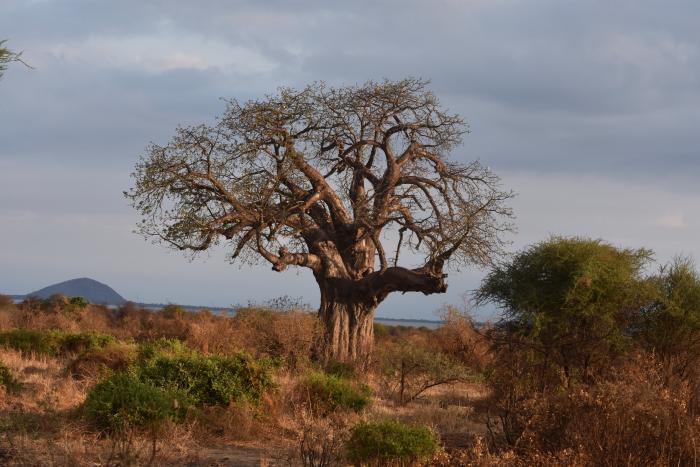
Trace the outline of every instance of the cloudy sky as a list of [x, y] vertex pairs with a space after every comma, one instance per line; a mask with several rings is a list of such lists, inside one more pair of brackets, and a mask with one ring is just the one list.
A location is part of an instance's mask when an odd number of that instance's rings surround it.
[[[504, 186], [519, 193], [513, 203], [519, 232], [511, 237], [513, 251], [553, 234], [591, 236], [623, 246], [653, 248], [660, 263], [679, 253], [700, 258], [700, 4], [697, 0], [429, 0], [319, 1], [129, 0], [1, 0], [0, 35], [35, 68], [12, 66], [0, 84], [0, 292], [23, 293], [61, 280], [87, 276], [109, 284], [127, 298], [140, 301], [219, 305], [263, 300], [286, 294], [316, 304], [319, 298], [312, 277], [304, 271], [275, 273], [262, 265], [253, 269], [227, 265], [220, 250], [189, 263], [185, 257], [146, 242], [132, 232], [137, 217], [120, 194], [131, 185], [129, 173], [149, 142], [166, 142], [177, 125], [213, 121], [224, 107], [221, 97], [251, 98], [273, 91], [280, 85], [300, 86], [319, 79], [337, 85], [410, 76], [429, 78], [443, 105], [467, 118], [472, 131], [454, 157], [464, 161], [479, 159], [502, 177]], [[434, 309], [476, 287], [484, 272], [474, 269], [452, 274], [449, 293], [435, 296], [410, 295], [391, 297], [378, 311], [380, 316], [434, 318]]]

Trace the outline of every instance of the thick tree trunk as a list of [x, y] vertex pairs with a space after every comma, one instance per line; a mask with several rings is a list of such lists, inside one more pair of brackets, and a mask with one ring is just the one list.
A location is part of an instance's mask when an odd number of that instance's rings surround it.
[[404, 292], [415, 291], [427, 294], [444, 293], [446, 289], [445, 279], [446, 275], [442, 273], [442, 263], [429, 263], [424, 267], [411, 270], [400, 267], [392, 267], [372, 272], [371, 255], [356, 255], [350, 274], [344, 262], [339, 255], [326, 253], [318, 255], [325, 258], [325, 268], [316, 270], [314, 274], [320, 289], [321, 300], [319, 314], [322, 327], [320, 335], [315, 343], [313, 354], [315, 360], [324, 364], [335, 361], [352, 363], [363, 368], [369, 364], [373, 347], [374, 333], [373, 322], [375, 309], [391, 292], [400, 291]]
[[351, 363], [363, 367], [368, 366], [374, 342], [374, 334], [373, 323], [376, 306], [374, 302], [366, 299], [361, 292], [339, 294], [330, 286], [321, 284], [321, 302], [319, 312], [322, 328], [321, 333], [315, 347], [315, 358], [324, 364], [335, 361]]

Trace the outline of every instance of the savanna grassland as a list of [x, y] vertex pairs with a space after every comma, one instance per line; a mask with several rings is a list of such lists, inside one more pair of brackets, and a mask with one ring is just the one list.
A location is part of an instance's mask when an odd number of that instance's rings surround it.
[[[29, 299], [17, 305], [5, 297], [0, 306], [0, 355], [2, 375], [0, 458], [8, 465], [337, 465], [347, 462], [425, 462], [446, 449], [468, 448], [476, 436], [485, 436], [484, 418], [476, 413], [473, 402], [485, 397], [475, 365], [482, 365], [486, 349], [468, 320], [450, 311], [447, 325], [438, 331], [377, 325], [377, 363], [367, 372], [359, 372], [347, 365], [337, 364], [322, 370], [308, 360], [317, 325], [313, 313], [250, 307], [231, 317], [216, 316], [206, 311], [192, 313], [172, 305], [158, 312], [127, 305], [117, 310], [56, 296], [48, 300]], [[401, 443], [392, 451], [393, 437]], [[384, 435], [386, 445], [375, 445]]]
[[494, 301], [506, 310], [499, 323], [476, 327], [468, 315], [450, 306], [443, 310], [444, 325], [436, 330], [375, 325], [373, 359], [367, 369], [336, 361], [322, 367], [309, 360], [320, 327], [314, 313], [291, 308], [247, 307], [230, 317], [183, 310], [174, 304], [156, 312], [127, 305], [115, 310], [59, 296], [46, 300], [29, 299], [16, 305], [5, 296], [0, 303], [0, 462], [9, 465], [515, 465], [694, 465], [697, 456], [700, 404], [700, 279], [691, 261], [678, 259], [655, 274], [641, 274], [650, 257], [646, 250], [620, 250], [598, 241], [556, 238], [534, 246], [489, 273], [476, 298]]

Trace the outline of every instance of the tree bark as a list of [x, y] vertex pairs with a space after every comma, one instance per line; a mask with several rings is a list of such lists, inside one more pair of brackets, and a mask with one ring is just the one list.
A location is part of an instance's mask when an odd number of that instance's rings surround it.
[[325, 262], [334, 266], [315, 271], [315, 276], [320, 288], [321, 301], [319, 311], [319, 317], [322, 329], [314, 345], [313, 358], [323, 364], [335, 361], [351, 363], [363, 368], [369, 365], [374, 342], [374, 313], [379, 304], [392, 292], [420, 291], [425, 294], [444, 293], [447, 287], [445, 281], [446, 275], [442, 273], [441, 264], [424, 267], [412, 270], [400, 267], [390, 267], [384, 270], [367, 273], [362, 277], [354, 279], [346, 276], [346, 271], [336, 266], [343, 261]]
[[348, 291], [344, 293], [338, 293], [331, 284], [321, 284], [321, 302], [319, 310], [319, 317], [322, 329], [314, 348], [315, 359], [321, 363], [340, 362], [351, 363], [365, 368], [369, 363], [374, 343], [374, 330], [373, 326], [374, 314], [377, 304], [370, 300], [359, 291], [355, 293]]

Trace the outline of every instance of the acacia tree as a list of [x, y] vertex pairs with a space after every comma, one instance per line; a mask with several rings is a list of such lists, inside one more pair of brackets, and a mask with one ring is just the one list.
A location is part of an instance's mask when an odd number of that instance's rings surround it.
[[663, 267], [661, 271], [653, 280], [656, 287], [656, 297], [649, 306], [643, 309], [642, 324], [642, 336], [649, 348], [658, 355], [665, 368], [666, 378], [677, 377], [681, 379], [687, 379], [697, 375], [697, 370], [700, 364], [700, 277], [691, 258], [677, 257], [670, 264]]
[[321, 294], [319, 315], [325, 330], [315, 347], [316, 359], [366, 362], [373, 346], [373, 312], [391, 292], [445, 293], [445, 265], [486, 264], [502, 250], [502, 233], [510, 229], [511, 210], [505, 205], [512, 193], [501, 190], [498, 177], [477, 162], [464, 164], [448, 161], [448, 153], [459, 144], [467, 128], [463, 120], [442, 108], [423, 80], [408, 79], [334, 89], [317, 82], [300, 91], [282, 89], [275, 95], [242, 104], [232, 99], [217, 124], [180, 128], [167, 146], [151, 145], [134, 171], [135, 186], [126, 194], [143, 217], [139, 230], [179, 250], [202, 251], [223, 240], [230, 244], [230, 259], [267, 260], [277, 272], [294, 265], [311, 269]]
[[644, 269], [651, 259], [651, 250], [620, 249], [602, 241], [583, 238], [552, 237], [547, 240], [528, 247], [513, 257], [511, 261], [497, 266], [487, 275], [476, 295], [478, 303], [492, 302], [500, 306], [504, 317], [490, 333], [496, 349], [510, 352], [517, 351], [531, 366], [540, 368], [539, 383], [544, 388], [550, 367], [558, 367], [563, 373], [565, 385], [577, 379], [589, 382], [597, 371], [609, 366], [611, 359], [625, 351], [630, 343], [630, 332], [637, 325], [640, 312], [655, 294], [652, 285], [644, 276]]

